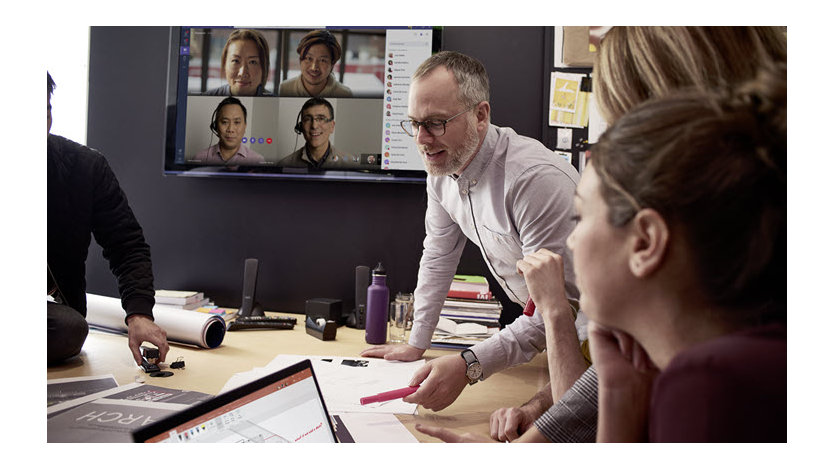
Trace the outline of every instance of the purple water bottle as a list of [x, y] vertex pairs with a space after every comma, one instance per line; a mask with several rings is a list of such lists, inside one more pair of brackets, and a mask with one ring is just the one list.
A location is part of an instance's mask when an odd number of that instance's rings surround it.
[[365, 328], [365, 339], [368, 344], [382, 344], [386, 343], [387, 335], [388, 311], [389, 299], [389, 290], [386, 284], [386, 273], [380, 261], [372, 272], [372, 282], [367, 291], [366, 317]]

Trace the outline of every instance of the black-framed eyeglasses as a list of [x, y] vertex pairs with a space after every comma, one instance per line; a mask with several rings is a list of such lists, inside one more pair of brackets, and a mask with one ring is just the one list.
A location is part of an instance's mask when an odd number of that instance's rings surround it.
[[319, 115], [315, 116], [309, 115], [304, 115], [301, 119], [302, 124], [309, 124], [313, 122], [320, 125], [333, 121], [333, 118], [328, 117]]
[[462, 115], [478, 106], [476, 104], [449, 118], [444, 120], [428, 120], [424, 121], [408, 120], [401, 121], [401, 127], [411, 138], [417, 135], [421, 126], [434, 137], [439, 137], [444, 135], [446, 131], [446, 124], [461, 115]]

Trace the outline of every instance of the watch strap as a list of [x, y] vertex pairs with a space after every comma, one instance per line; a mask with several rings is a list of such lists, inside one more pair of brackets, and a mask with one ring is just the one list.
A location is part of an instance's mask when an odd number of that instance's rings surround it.
[[466, 376], [469, 382], [469, 385], [472, 385], [481, 379], [482, 375], [482, 372], [478, 373], [478, 377], [470, 377], [470, 371], [473, 367], [477, 367], [480, 371], [480, 363], [477, 358], [474, 352], [470, 349], [466, 349], [461, 352], [461, 355], [464, 360], [466, 364]]

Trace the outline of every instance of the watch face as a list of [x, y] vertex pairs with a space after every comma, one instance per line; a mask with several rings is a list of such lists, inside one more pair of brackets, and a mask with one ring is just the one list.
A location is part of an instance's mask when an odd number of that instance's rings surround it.
[[480, 378], [482, 374], [482, 369], [480, 363], [473, 363], [468, 367], [467, 372], [467, 376], [472, 380], [476, 380]]

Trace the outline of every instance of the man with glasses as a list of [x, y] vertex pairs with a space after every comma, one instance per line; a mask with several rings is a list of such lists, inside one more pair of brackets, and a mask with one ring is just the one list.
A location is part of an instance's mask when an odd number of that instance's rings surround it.
[[330, 142], [330, 137], [334, 130], [336, 124], [332, 105], [325, 98], [311, 98], [304, 103], [298, 117], [294, 129], [297, 134], [302, 134], [305, 140], [305, 145], [278, 162], [279, 166], [285, 167], [306, 168], [318, 170], [342, 168], [359, 166], [358, 162], [351, 162], [350, 158], [335, 148]]
[[[467, 238], [479, 247], [488, 267], [510, 299], [523, 306], [528, 300], [528, 288], [516, 265], [524, 256], [545, 248], [564, 258], [566, 288], [569, 298], [579, 299], [574, 279], [571, 254], [566, 248], [566, 239], [574, 227], [572, 201], [579, 175], [571, 165], [535, 140], [517, 135], [512, 129], [498, 127], [490, 123], [489, 84], [485, 69], [479, 61], [459, 53], [444, 51], [426, 60], [413, 75], [409, 94], [408, 119], [400, 123], [407, 134], [414, 137], [428, 173], [427, 190], [426, 235], [415, 294], [415, 317], [409, 343], [405, 345], [381, 345], [366, 349], [362, 354], [392, 360], [417, 360], [430, 347], [431, 339]], [[414, 374], [411, 385], [420, 384], [420, 389], [403, 400], [434, 410], [441, 410], [453, 402], [467, 384], [471, 385], [502, 369], [530, 360], [546, 347], [545, 330], [541, 314], [522, 316], [489, 339], [457, 355], [444, 356], [430, 361]], [[587, 337], [584, 314], [579, 313], [577, 324], [571, 314], [564, 321], [565, 328], [557, 332], [557, 345], [562, 354], [560, 383], [550, 384], [561, 393], [568, 389], [587, 367], [579, 342]]]

